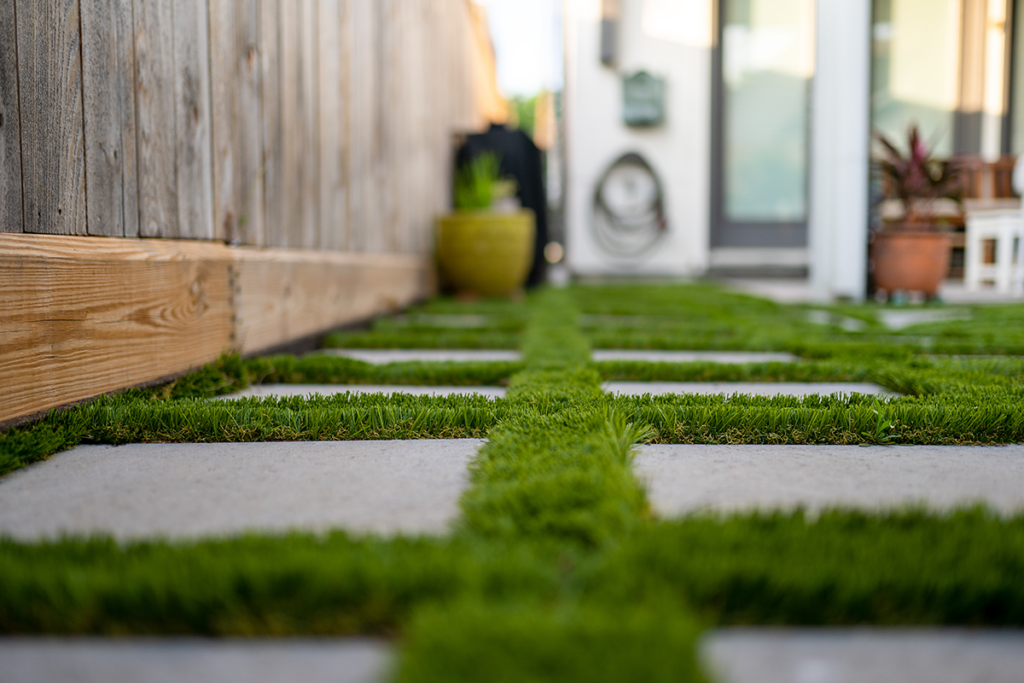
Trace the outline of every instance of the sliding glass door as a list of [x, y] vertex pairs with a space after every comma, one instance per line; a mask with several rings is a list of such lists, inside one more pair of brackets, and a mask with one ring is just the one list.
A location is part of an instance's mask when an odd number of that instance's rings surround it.
[[713, 212], [712, 247], [801, 247], [806, 245], [808, 138], [809, 134], [809, 87], [814, 67], [813, 0], [720, 0], [718, 41], [714, 57], [713, 187], [712, 208]]

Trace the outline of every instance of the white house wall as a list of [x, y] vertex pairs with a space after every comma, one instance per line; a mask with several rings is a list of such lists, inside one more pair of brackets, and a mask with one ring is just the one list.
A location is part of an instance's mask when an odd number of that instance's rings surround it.
[[[567, 259], [570, 269], [577, 275], [688, 276], [706, 271], [709, 260], [710, 146], [712, 0], [622, 0], [617, 64], [614, 69], [600, 63], [600, 0], [565, 0], [566, 83], [565, 88], [565, 113], [567, 144]], [[595, 186], [612, 161], [628, 152], [637, 152], [646, 158], [660, 178], [664, 194], [664, 207], [668, 222], [668, 235], [648, 255], [635, 261], [622, 261], [603, 253], [590, 237]], [[666, 79], [665, 124], [649, 129], [627, 128], [622, 122], [621, 75], [643, 69]]]

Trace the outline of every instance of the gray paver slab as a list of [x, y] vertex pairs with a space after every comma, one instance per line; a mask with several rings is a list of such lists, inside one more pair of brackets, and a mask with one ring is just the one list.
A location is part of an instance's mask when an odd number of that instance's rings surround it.
[[81, 446], [0, 479], [0, 535], [29, 539], [102, 533], [125, 539], [153, 536], [186, 537], [235, 534], [250, 530], [281, 532], [292, 529], [321, 530], [340, 527], [354, 532], [397, 533], [445, 533], [458, 514], [458, 500], [467, 483], [467, 466], [482, 440], [292, 442], [186, 444], [136, 444], [121, 446]]
[[675, 351], [653, 350], [620, 350], [602, 349], [592, 351], [592, 358], [596, 361], [637, 361], [675, 363], [708, 362], [726, 364], [738, 364], [768, 362], [793, 362], [799, 360], [794, 355], [785, 353], [736, 352], [724, 351]]
[[1024, 678], [1024, 630], [972, 631], [948, 629], [822, 629], [739, 628], [713, 631], [705, 635], [700, 645], [701, 659], [710, 670], [718, 672], [718, 683], [872, 683], [887, 682], [910, 683], [1020, 683]]
[[959, 321], [969, 320], [971, 316], [970, 310], [962, 309], [922, 309], [920, 310], [881, 310], [877, 312], [877, 319], [890, 329], [899, 330], [915, 325], [940, 322]]
[[114, 639], [86, 638], [0, 638], [1, 679], [6, 683], [146, 683], [251, 683], [374, 683], [384, 680], [391, 664], [392, 648], [385, 642], [357, 638], [345, 639], [254, 640], [181, 638], [167, 639], [144, 638]]
[[326, 349], [315, 353], [360, 360], [372, 364], [382, 364], [419, 361], [430, 362], [511, 361], [521, 360], [521, 352], [513, 350], [488, 350], [466, 349], [462, 350], [426, 349]]
[[377, 393], [434, 396], [469, 395], [478, 395], [493, 398], [503, 398], [507, 390], [503, 387], [471, 386], [422, 386], [400, 385], [355, 385], [337, 384], [333, 385], [289, 384], [269, 384], [267, 385], [255, 385], [234, 394], [218, 397], [219, 400], [249, 397], [282, 397], [322, 395], [329, 396], [348, 392], [353, 393]]
[[697, 394], [710, 395], [723, 394], [727, 395], [742, 394], [765, 396], [795, 396], [822, 395], [858, 393], [891, 396], [897, 395], [877, 385], [869, 383], [837, 382], [829, 383], [773, 382], [607, 382], [603, 386], [606, 391], [618, 395], [638, 395]]
[[985, 447], [941, 446], [869, 446], [689, 445], [647, 445], [641, 447], [633, 465], [639, 477], [647, 483], [652, 506], [659, 515], [674, 516], [703, 509], [726, 510], [806, 507], [811, 510], [840, 506], [880, 509], [922, 503], [932, 508], [945, 509], [982, 501], [996, 509], [1007, 512], [1024, 509], [1024, 445]]

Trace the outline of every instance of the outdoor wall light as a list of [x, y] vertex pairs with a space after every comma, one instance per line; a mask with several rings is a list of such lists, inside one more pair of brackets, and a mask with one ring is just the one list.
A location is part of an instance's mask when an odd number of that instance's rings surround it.
[[614, 67], [617, 61], [618, 41], [618, 24], [620, 16], [620, 0], [601, 0], [601, 25], [600, 60], [605, 66]]

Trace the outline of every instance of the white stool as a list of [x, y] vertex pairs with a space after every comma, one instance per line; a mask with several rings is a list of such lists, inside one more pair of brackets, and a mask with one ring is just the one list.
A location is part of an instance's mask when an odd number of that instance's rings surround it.
[[[988, 209], [968, 211], [966, 217], [964, 278], [967, 291], [978, 291], [983, 281], [993, 281], [998, 293], [1024, 294], [1024, 216], [1021, 209]], [[984, 254], [983, 241], [995, 239], [995, 264], [982, 263]]]

